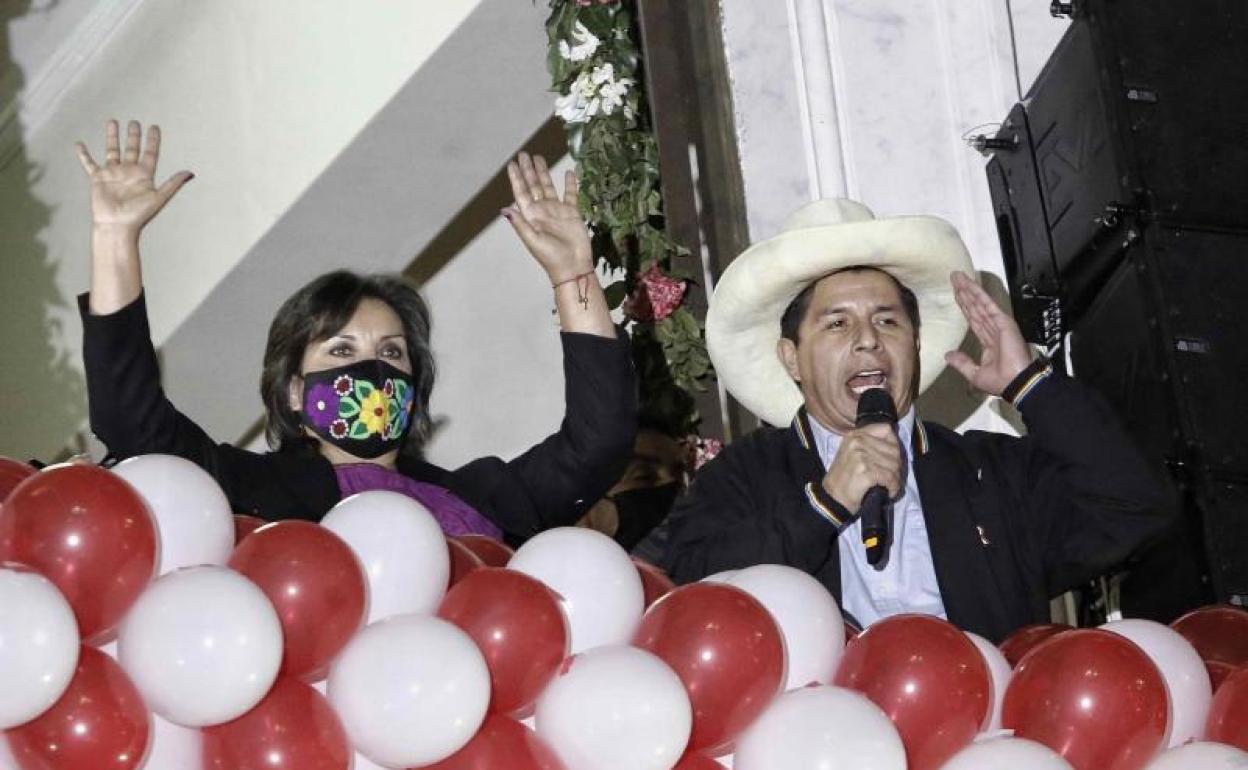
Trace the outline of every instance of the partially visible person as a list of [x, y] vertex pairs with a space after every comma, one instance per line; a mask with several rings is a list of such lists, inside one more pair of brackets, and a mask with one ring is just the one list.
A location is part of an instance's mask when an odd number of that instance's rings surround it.
[[684, 490], [689, 458], [688, 447], [659, 427], [646, 425], [644, 421], [638, 431], [631, 458], [621, 477], [578, 523], [613, 537], [625, 550], [631, 550], [666, 518], [678, 495]]
[[477, 533], [519, 541], [549, 527], [574, 523], [617, 479], [627, 460], [635, 431], [634, 376], [626, 337], [612, 324], [596, 273], [587, 230], [577, 210], [577, 177], [569, 172], [561, 197], [542, 158], [521, 154], [507, 167], [515, 202], [502, 212], [552, 285], [562, 333], [566, 413], [559, 430], [511, 462], [487, 456], [450, 471], [423, 461], [420, 449], [429, 432], [429, 399], [436, 373], [429, 343], [430, 313], [416, 289], [399, 276], [330, 272], [298, 289], [278, 310], [269, 331], [260, 386], [271, 452], [256, 453], [215, 441], [165, 398], [148, 326], [139, 253], [140, 233], [192, 176], [184, 170], [157, 187], [154, 180], [162, 135], [151, 125], [144, 145], [140, 124], [130, 121], [123, 146], [115, 120], [106, 127], [104, 163], [98, 165], [81, 142], [76, 149], [91, 186], [91, 286], [80, 299], [91, 426], [115, 459], [156, 452], [177, 455], [199, 464], [216, 479], [237, 511], [268, 519], [297, 518], [317, 520], [343, 497], [366, 490], [393, 489], [426, 504], [448, 534]]

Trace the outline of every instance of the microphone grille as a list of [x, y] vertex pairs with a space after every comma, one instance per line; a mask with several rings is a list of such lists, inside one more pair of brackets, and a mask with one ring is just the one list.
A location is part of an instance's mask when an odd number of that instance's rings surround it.
[[878, 423], [895, 423], [897, 419], [896, 409], [890, 394], [884, 388], [872, 388], [863, 392], [859, 398], [856, 420], [856, 427]]

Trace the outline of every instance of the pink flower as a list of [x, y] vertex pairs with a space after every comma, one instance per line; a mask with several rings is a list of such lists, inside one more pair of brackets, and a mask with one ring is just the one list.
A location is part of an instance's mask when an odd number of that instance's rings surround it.
[[722, 451], [723, 447], [722, 441], [715, 439], [700, 439], [697, 442], [696, 446], [695, 463], [695, 470], [699, 469], [708, 462], [713, 459]]
[[724, 446], [720, 440], [711, 438], [704, 438], [695, 434], [689, 434], [681, 442], [686, 452], [686, 466], [694, 473], [708, 462], [716, 457], [721, 451]]
[[657, 265], [652, 265], [646, 272], [639, 275], [639, 282], [633, 294], [625, 300], [624, 311], [627, 316], [637, 321], [647, 322], [661, 320], [669, 316], [680, 306], [687, 288], [685, 281], [673, 279], [662, 272]]

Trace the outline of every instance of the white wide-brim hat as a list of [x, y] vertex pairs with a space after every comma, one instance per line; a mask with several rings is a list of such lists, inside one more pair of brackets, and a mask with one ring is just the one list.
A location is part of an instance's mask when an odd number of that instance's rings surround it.
[[731, 262], [718, 281], [705, 319], [708, 352], [721, 382], [740, 403], [763, 420], [778, 427], [789, 424], [803, 400], [799, 389], [779, 359], [777, 346], [781, 336], [780, 318], [790, 303], [806, 286], [835, 271], [856, 266], [874, 267], [888, 273], [916, 294], [920, 318], [920, 393], [933, 383], [946, 365], [943, 354], [960, 346], [968, 325], [956, 303], [949, 275], [956, 270], [975, 276], [968, 251], [953, 225], [933, 216], [902, 216], [877, 219], [865, 205], [846, 199], [823, 199], [806, 205], [788, 217], [779, 235], [753, 245]]

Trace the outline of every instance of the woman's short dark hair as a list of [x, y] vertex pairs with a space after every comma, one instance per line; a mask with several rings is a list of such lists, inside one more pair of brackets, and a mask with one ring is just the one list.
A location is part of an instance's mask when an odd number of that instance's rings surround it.
[[[800, 325], [805, 316], [816, 285], [820, 279], [809, 283], [788, 305], [781, 318], [781, 337], [797, 344], [799, 340]], [[823, 278], [843, 272], [873, 270], [889, 277], [897, 287], [904, 310], [917, 335], [920, 326], [920, 319], [917, 298], [913, 291], [900, 282], [896, 277], [884, 270], [869, 266], [851, 266], [834, 271]]]
[[279, 309], [270, 326], [264, 356], [260, 389], [265, 409], [265, 428], [267, 441], [275, 450], [297, 446], [306, 438], [299, 415], [289, 405], [289, 382], [299, 374], [304, 353], [309, 343], [331, 337], [347, 324], [362, 300], [369, 298], [382, 301], [398, 315], [402, 325], [415, 386], [414, 421], [403, 451], [418, 452], [431, 431], [428, 404], [435, 377], [435, 367], [430, 344], [430, 315], [426, 304], [415, 287], [400, 276], [383, 274], [361, 275], [344, 270], [323, 274], [295, 292]]

